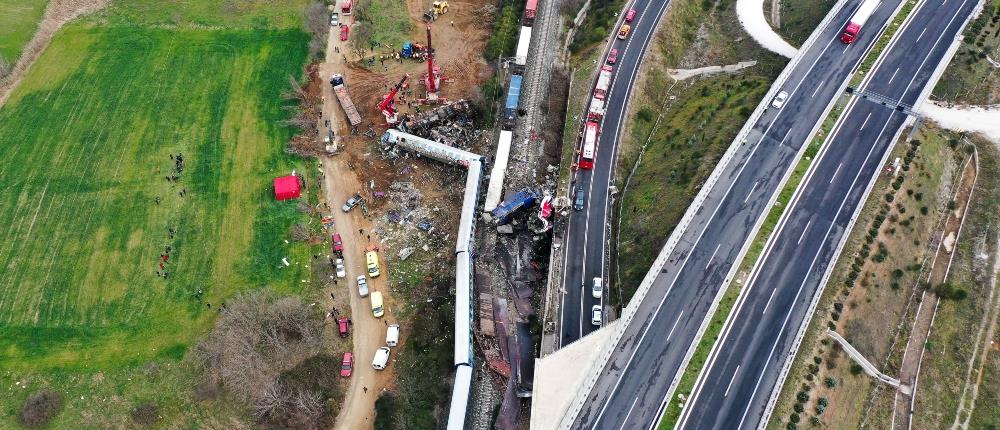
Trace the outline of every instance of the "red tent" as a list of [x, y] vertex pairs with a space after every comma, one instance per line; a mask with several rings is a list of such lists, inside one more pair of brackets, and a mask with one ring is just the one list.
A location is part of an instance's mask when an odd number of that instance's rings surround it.
[[301, 191], [299, 180], [297, 176], [293, 175], [279, 177], [274, 179], [274, 188], [275, 198], [278, 200], [282, 200], [295, 199], [300, 197]]

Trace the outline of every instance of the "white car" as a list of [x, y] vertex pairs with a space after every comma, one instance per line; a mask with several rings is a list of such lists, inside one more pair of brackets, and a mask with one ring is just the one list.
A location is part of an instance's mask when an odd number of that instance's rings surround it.
[[601, 305], [594, 305], [592, 309], [592, 324], [599, 327], [602, 325], [603, 317], [603, 311]]
[[391, 351], [389, 347], [380, 347], [376, 352], [372, 364], [373, 368], [377, 370], [384, 370], [388, 362], [389, 356]]
[[592, 293], [592, 297], [596, 299], [601, 299], [603, 292], [603, 279], [600, 277], [593, 278]]
[[343, 259], [338, 258], [335, 262], [336, 272], [336, 274], [338, 278], [342, 278], [346, 277], [346, 271], [344, 265]]
[[786, 91], [780, 91], [777, 95], [772, 102], [772, 106], [779, 109], [783, 106], [785, 102], [789, 95]]
[[357, 277], [357, 284], [360, 297], [365, 297], [369, 295], [369, 290], [367, 282], [365, 277], [366, 276], [362, 275]]

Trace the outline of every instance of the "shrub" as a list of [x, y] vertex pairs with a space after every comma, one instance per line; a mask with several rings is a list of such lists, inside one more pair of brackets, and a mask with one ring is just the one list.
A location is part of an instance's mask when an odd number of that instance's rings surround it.
[[797, 395], [796, 397], [799, 402], [806, 402], [808, 401], [810, 397], [807, 391], [800, 391]]
[[653, 111], [647, 107], [642, 107], [638, 112], [638, 117], [641, 121], [648, 122], [652, 122], [653, 118]]
[[25, 427], [32, 428], [40, 428], [46, 426], [58, 413], [61, 409], [63, 404], [62, 396], [57, 392], [49, 390], [43, 390], [32, 394], [25, 400], [20, 412], [20, 418], [21, 422]]
[[835, 388], [837, 385], [837, 380], [832, 377], [828, 377], [824, 379], [824, 385], [828, 388]]
[[863, 367], [859, 364], [855, 363], [853, 363], [850, 368], [850, 373], [855, 376], [860, 375], [864, 371]]
[[142, 426], [151, 426], [157, 422], [160, 419], [158, 407], [152, 404], [143, 404], [132, 409], [130, 413], [132, 419], [138, 424]]
[[792, 413], [791, 415], [790, 413], [789, 421], [792, 423], [797, 423], [800, 421], [800, 417], [798, 413]]
[[802, 403], [797, 403], [793, 406], [793, 410], [797, 413], [801, 413], [804, 412], [804, 407]]
[[950, 283], [947, 282], [936, 285], [933, 290], [936, 295], [943, 299], [961, 300], [967, 297], [967, 291]]

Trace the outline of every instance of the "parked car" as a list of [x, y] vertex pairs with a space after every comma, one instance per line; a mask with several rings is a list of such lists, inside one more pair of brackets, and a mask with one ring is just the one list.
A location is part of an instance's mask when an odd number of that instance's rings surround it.
[[349, 212], [362, 201], [362, 196], [356, 193], [346, 201], [342, 208], [342, 212]]
[[380, 269], [377, 252], [373, 251], [366, 251], [366, 263], [369, 276], [374, 278], [380, 276]]
[[338, 26], [339, 24], [339, 14], [335, 12], [331, 14], [330, 21], [330, 25], [333, 26]]
[[374, 369], [379, 370], [384, 370], [388, 362], [389, 357], [391, 350], [389, 347], [380, 347], [376, 352], [373, 361], [372, 365]]
[[607, 57], [607, 64], [612, 65], [616, 63], [619, 52], [618, 49], [614, 48], [609, 51], [609, 53]]
[[338, 233], [334, 233], [332, 236], [332, 247], [333, 251], [339, 255], [341, 255], [343, 250], [343, 245], [341, 235]]
[[627, 24], [623, 24], [618, 33], [617, 39], [624, 40], [628, 37], [631, 29], [631, 26]]
[[592, 297], [598, 299], [602, 298], [603, 290], [603, 279], [600, 277], [593, 278], [592, 291]]
[[348, 26], [341, 26], [340, 36], [340, 40], [343, 41], [347, 41], [349, 38], [350, 27]]
[[577, 186], [575, 191], [574, 202], [573, 206], [574, 210], [579, 211], [584, 208], [585, 200], [585, 189], [581, 186]]
[[625, 22], [627, 23], [631, 23], [635, 18], [638, 12], [634, 9], [630, 9], [627, 13], [625, 17]]
[[368, 296], [369, 292], [368, 284], [364, 275], [357, 276], [357, 283], [359, 294], [362, 298]]
[[344, 264], [343, 259], [338, 258], [335, 263], [336, 269], [336, 274], [338, 278], [342, 278], [346, 277], [346, 272]]
[[338, 327], [338, 331], [340, 336], [345, 338], [349, 336], [350, 324], [351, 324], [350, 320], [346, 317], [341, 317], [337, 319]]
[[374, 318], [379, 318], [384, 315], [383, 298], [381, 292], [376, 291], [371, 294], [371, 305]]
[[594, 305], [592, 308], [592, 324], [598, 327], [602, 325], [603, 317], [603, 311], [601, 305]]
[[779, 109], [782, 108], [789, 95], [786, 91], [780, 91], [777, 95], [772, 102], [772, 106]]
[[353, 354], [350, 352], [345, 352], [343, 356], [340, 374], [343, 377], [350, 377], [352, 373], [353, 365]]
[[387, 346], [392, 347], [397, 346], [398, 344], [400, 332], [400, 326], [397, 324], [388, 325], [386, 337], [386, 342]]

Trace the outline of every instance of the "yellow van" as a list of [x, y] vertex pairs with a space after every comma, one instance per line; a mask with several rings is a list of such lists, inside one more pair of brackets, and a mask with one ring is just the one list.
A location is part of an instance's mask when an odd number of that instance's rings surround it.
[[377, 318], [382, 317], [384, 313], [382, 293], [377, 291], [371, 293], [370, 297], [373, 315]]
[[376, 252], [372, 251], [368, 251], [366, 254], [367, 268], [369, 276], [374, 278], [380, 276], [380, 271], [379, 267], [378, 256]]

